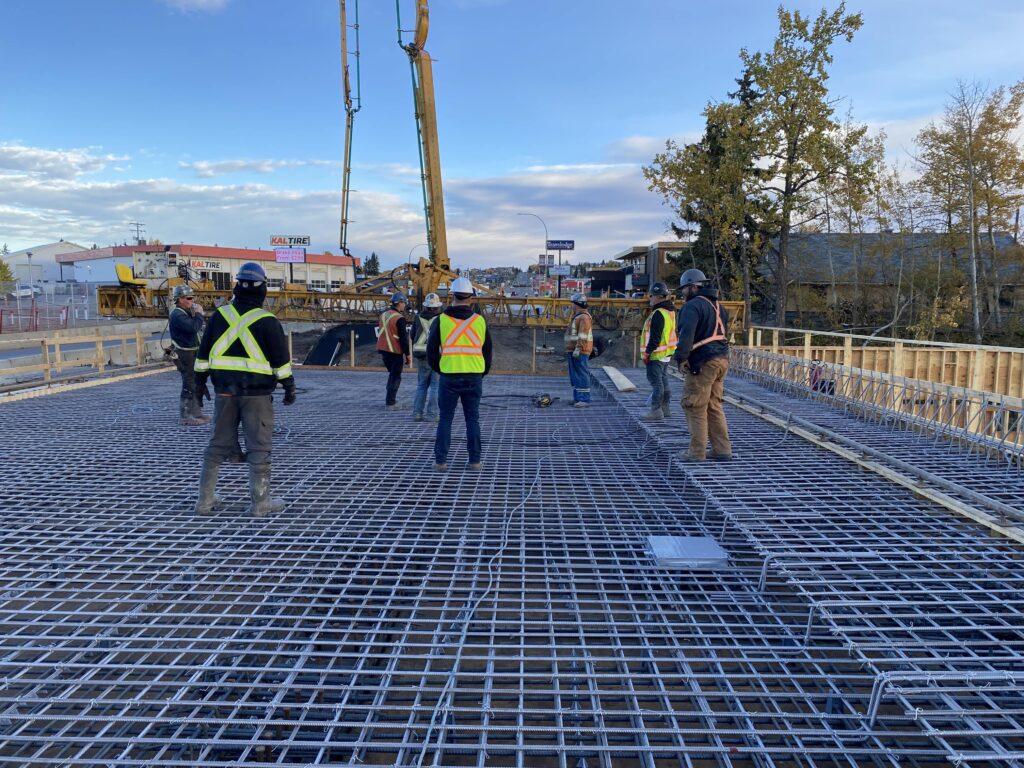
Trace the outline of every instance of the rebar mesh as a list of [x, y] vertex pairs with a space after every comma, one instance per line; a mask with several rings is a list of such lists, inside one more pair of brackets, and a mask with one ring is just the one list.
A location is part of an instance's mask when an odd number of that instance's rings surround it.
[[[1021, 692], [1009, 671], [1021, 669], [1020, 550], [790, 438], [780, 449], [765, 450], [782, 435], [756, 420], [731, 413], [739, 458], [719, 473], [700, 467], [683, 476], [663, 453], [684, 439], [680, 424], [649, 431], [632, 418], [643, 397], [598, 395], [592, 409], [533, 408], [529, 395], [567, 388], [567, 380], [489, 376], [484, 389], [484, 471], [468, 472], [458, 420], [449, 473], [432, 472], [432, 425], [383, 411], [383, 374], [305, 371], [297, 405], [277, 410], [273, 485], [289, 504], [284, 512], [259, 521], [246, 516], [244, 466], [225, 466], [219, 491], [228, 505], [210, 518], [190, 513], [206, 430], [176, 427], [177, 378], [161, 376], [4, 405], [5, 440], [0, 455], [0, 765], [266, 765], [773, 766], [1005, 764], [1020, 757]], [[647, 536], [715, 536], [732, 557], [728, 570], [688, 573], [658, 567], [644, 549]], [[867, 548], [871, 556], [823, 562], [810, 554]], [[894, 671], [962, 674], [919, 681], [880, 677]], [[766, 555], [774, 557], [764, 588], [759, 582]], [[408, 381], [399, 399], [412, 400]]]

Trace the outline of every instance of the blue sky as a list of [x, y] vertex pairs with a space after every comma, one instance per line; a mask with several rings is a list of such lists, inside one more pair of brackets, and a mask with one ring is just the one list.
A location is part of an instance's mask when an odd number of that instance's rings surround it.
[[[37, 0], [0, 3], [3, 65], [0, 69], [0, 238], [14, 250], [63, 237], [83, 244], [120, 242], [129, 236], [127, 221], [145, 221], [148, 236], [164, 240], [267, 248], [271, 234], [311, 234], [315, 249], [337, 249], [343, 130], [337, 0]], [[776, 33], [776, 3], [765, 0], [631, 0], [432, 0], [428, 49], [433, 57], [450, 254], [454, 265], [529, 264], [544, 247], [541, 223], [518, 212], [539, 214], [552, 237], [577, 240], [577, 259], [600, 260], [632, 246], [666, 238], [670, 212], [644, 184], [640, 169], [670, 137], [684, 141], [700, 134], [705, 103], [723, 98], [739, 72], [738, 50], [769, 48]], [[856, 119], [887, 131], [890, 156], [907, 160], [914, 133], [940, 112], [958, 77], [997, 86], [1024, 77], [1024, 7], [1018, 1], [866, 0], [846, 6], [864, 15], [864, 26], [851, 44], [837, 44], [830, 87]], [[402, 262], [424, 239], [409, 65], [397, 42], [393, 0], [360, 0], [362, 103], [354, 136], [350, 247], [357, 257], [376, 251], [386, 266]], [[413, 24], [413, 1], [400, 0], [405, 28]], [[815, 14], [823, 4], [797, 1], [786, 6]]]

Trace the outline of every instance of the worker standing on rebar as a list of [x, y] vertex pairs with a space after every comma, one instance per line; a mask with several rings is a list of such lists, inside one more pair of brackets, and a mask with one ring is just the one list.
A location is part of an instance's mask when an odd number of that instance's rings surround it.
[[452, 282], [451, 289], [454, 300], [452, 306], [445, 310], [431, 326], [427, 343], [427, 359], [431, 368], [440, 375], [438, 400], [439, 418], [434, 448], [436, 470], [445, 472], [448, 468], [447, 458], [451, 441], [451, 430], [456, 405], [461, 399], [466, 425], [469, 469], [479, 471], [482, 467], [482, 442], [479, 411], [482, 394], [482, 381], [491, 366], [491, 339], [483, 316], [474, 312], [471, 307], [475, 292], [471, 281], [460, 276]]
[[587, 297], [581, 293], [574, 293], [570, 299], [573, 305], [574, 314], [567, 328], [564, 336], [569, 377], [573, 390], [573, 407], [584, 408], [590, 405], [591, 399], [589, 365], [589, 358], [593, 350], [593, 320], [588, 310]]
[[407, 304], [406, 296], [400, 292], [392, 294], [390, 307], [380, 314], [378, 322], [376, 347], [388, 372], [386, 391], [385, 409], [390, 411], [399, 410], [402, 406], [397, 403], [397, 393], [400, 386], [403, 366], [411, 363], [409, 338], [407, 331], [407, 323], [404, 315]]
[[195, 368], [200, 397], [210, 398], [206, 383], [207, 377], [212, 377], [215, 393], [213, 433], [204, 456], [196, 513], [209, 514], [216, 500], [215, 489], [220, 465], [239, 456], [238, 425], [242, 425], [249, 468], [250, 511], [256, 518], [283, 509], [284, 503], [270, 496], [272, 438], [274, 419], [271, 395], [279, 383], [284, 389], [284, 405], [295, 403], [296, 390], [287, 342], [280, 322], [269, 312], [262, 309], [267, 290], [266, 275], [259, 263], [247, 262], [238, 269], [233, 302], [217, 309], [208, 323], [198, 352]]
[[674, 360], [685, 377], [682, 404], [690, 431], [690, 450], [677, 454], [680, 459], [688, 461], [704, 461], [707, 457], [707, 444], [710, 437], [712, 451], [711, 458], [718, 460], [731, 460], [732, 451], [725, 414], [722, 405], [724, 397], [724, 382], [729, 368], [728, 315], [703, 272], [697, 269], [688, 269], [680, 276], [680, 283], [686, 302], [678, 315], [679, 341]]
[[424, 421], [438, 422], [438, 391], [440, 374], [434, 372], [428, 363], [426, 351], [430, 328], [440, 314], [442, 303], [437, 293], [430, 293], [424, 298], [423, 307], [418, 313], [414, 322], [412, 351], [417, 363], [417, 389], [413, 409], [413, 421]]
[[675, 310], [667, 286], [662, 282], [656, 282], [651, 287], [649, 294], [649, 304], [652, 309], [643, 326], [641, 337], [641, 359], [645, 366], [647, 378], [652, 388], [650, 410], [641, 416], [643, 422], [658, 422], [670, 416], [670, 393], [668, 377], [668, 366], [677, 347], [676, 317]]
[[173, 304], [169, 314], [169, 332], [175, 356], [174, 362], [181, 376], [182, 386], [179, 399], [179, 424], [183, 426], [197, 426], [206, 424], [212, 419], [208, 416], [203, 415], [195, 380], [195, 367], [196, 355], [200, 345], [200, 337], [205, 321], [202, 305], [195, 301], [193, 289], [186, 284], [174, 286], [171, 296]]

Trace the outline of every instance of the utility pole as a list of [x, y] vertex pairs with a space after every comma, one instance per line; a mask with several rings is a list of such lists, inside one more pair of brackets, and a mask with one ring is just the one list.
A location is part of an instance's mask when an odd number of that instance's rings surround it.
[[135, 239], [136, 245], [143, 245], [142, 233], [144, 232], [144, 223], [136, 222], [129, 222], [128, 226], [135, 229]]

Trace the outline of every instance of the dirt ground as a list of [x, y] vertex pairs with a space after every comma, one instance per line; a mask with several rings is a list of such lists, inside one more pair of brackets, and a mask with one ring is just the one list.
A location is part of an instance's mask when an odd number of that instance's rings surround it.
[[[492, 337], [493, 351], [492, 369], [502, 371], [532, 371], [534, 338], [537, 346], [536, 367], [537, 372], [558, 374], [564, 372], [566, 364], [564, 356], [563, 331], [545, 331], [541, 329], [492, 327], [487, 330]], [[595, 331], [595, 346], [604, 350], [590, 361], [592, 365], [612, 365], [618, 367], [633, 366], [634, 336], [613, 332]], [[352, 327], [364, 329], [359, 335], [363, 340], [356, 343], [356, 365], [362, 367], [376, 367], [382, 365], [371, 336], [366, 333], [364, 325]], [[308, 352], [313, 349], [321, 335], [320, 331], [292, 335], [293, 359], [298, 361], [305, 360]], [[340, 337], [342, 342], [336, 365], [349, 366], [348, 333], [343, 332]]]

